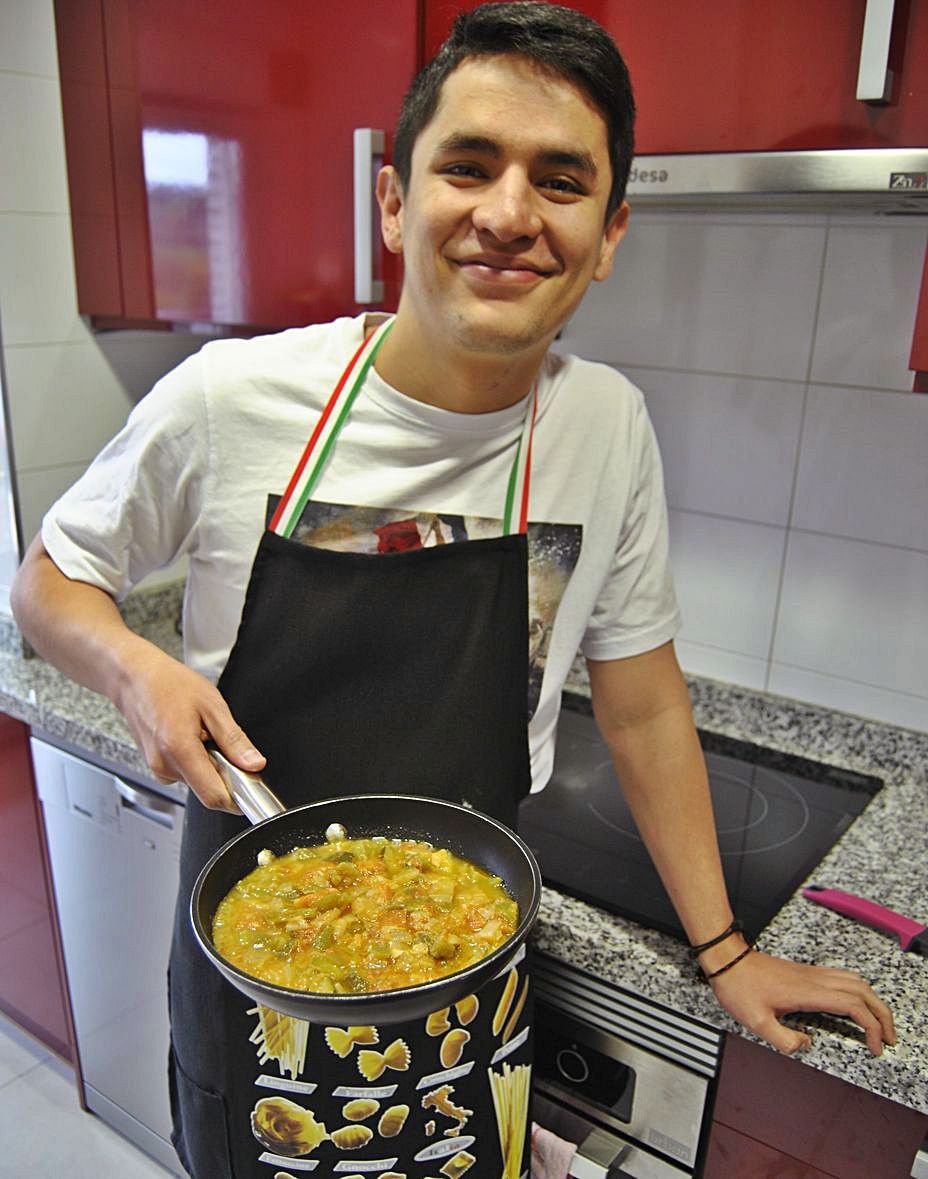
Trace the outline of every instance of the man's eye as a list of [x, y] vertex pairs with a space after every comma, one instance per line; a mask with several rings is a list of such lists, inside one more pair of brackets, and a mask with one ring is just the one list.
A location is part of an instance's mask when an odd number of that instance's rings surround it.
[[467, 163], [453, 163], [444, 166], [441, 170], [443, 174], [455, 177], [468, 178], [480, 178], [483, 174], [482, 170], [476, 165]]
[[541, 182], [543, 187], [558, 193], [582, 195], [583, 191], [582, 187], [574, 180], [568, 177], [559, 177], [548, 177]]

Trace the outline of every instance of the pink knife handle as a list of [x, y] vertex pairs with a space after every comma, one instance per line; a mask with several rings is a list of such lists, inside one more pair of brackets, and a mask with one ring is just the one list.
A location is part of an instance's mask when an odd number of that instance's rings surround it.
[[913, 939], [926, 930], [926, 926], [869, 900], [835, 889], [806, 887], [801, 894], [806, 898], [869, 926], [898, 936], [902, 950], [908, 950]]

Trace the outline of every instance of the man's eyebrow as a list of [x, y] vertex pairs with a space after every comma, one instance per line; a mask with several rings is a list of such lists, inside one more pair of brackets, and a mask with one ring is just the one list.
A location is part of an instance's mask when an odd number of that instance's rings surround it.
[[[502, 154], [502, 148], [496, 140], [482, 135], [461, 132], [453, 133], [439, 142], [436, 148], [436, 155], [450, 152], [469, 151], [498, 159]], [[537, 159], [546, 166], [563, 167], [579, 171], [595, 179], [599, 172], [591, 152], [552, 148], [539, 151]]]
[[442, 154], [447, 152], [470, 151], [498, 158], [501, 154], [500, 145], [494, 140], [489, 137], [461, 132], [451, 134], [439, 142], [436, 148], [436, 154]]

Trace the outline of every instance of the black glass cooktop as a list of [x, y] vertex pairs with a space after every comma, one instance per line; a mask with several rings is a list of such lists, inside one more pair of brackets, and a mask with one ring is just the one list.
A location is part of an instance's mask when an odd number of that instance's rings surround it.
[[[706, 733], [699, 733], [707, 763], [724, 873], [734, 911], [751, 939], [758, 935], [880, 789], [881, 780]], [[552, 780], [544, 790], [525, 799], [520, 809], [519, 832], [536, 854], [546, 884], [685, 941], [684, 933], [625, 803], [612, 762], [584, 698], [565, 694], [558, 730], [557, 752]]]

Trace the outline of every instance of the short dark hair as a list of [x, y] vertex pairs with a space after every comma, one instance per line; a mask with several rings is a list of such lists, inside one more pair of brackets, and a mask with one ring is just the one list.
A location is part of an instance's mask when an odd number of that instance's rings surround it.
[[612, 174], [612, 183], [607, 208], [607, 218], [619, 207], [624, 197], [634, 151], [634, 99], [627, 67], [613, 39], [599, 23], [574, 9], [540, 0], [518, 0], [514, 2], [490, 2], [456, 16], [450, 35], [435, 55], [414, 78], [402, 104], [394, 140], [393, 162], [404, 190], [409, 186], [413, 148], [419, 135], [435, 115], [444, 81], [466, 59], [518, 53], [570, 81], [586, 94], [605, 119]]

